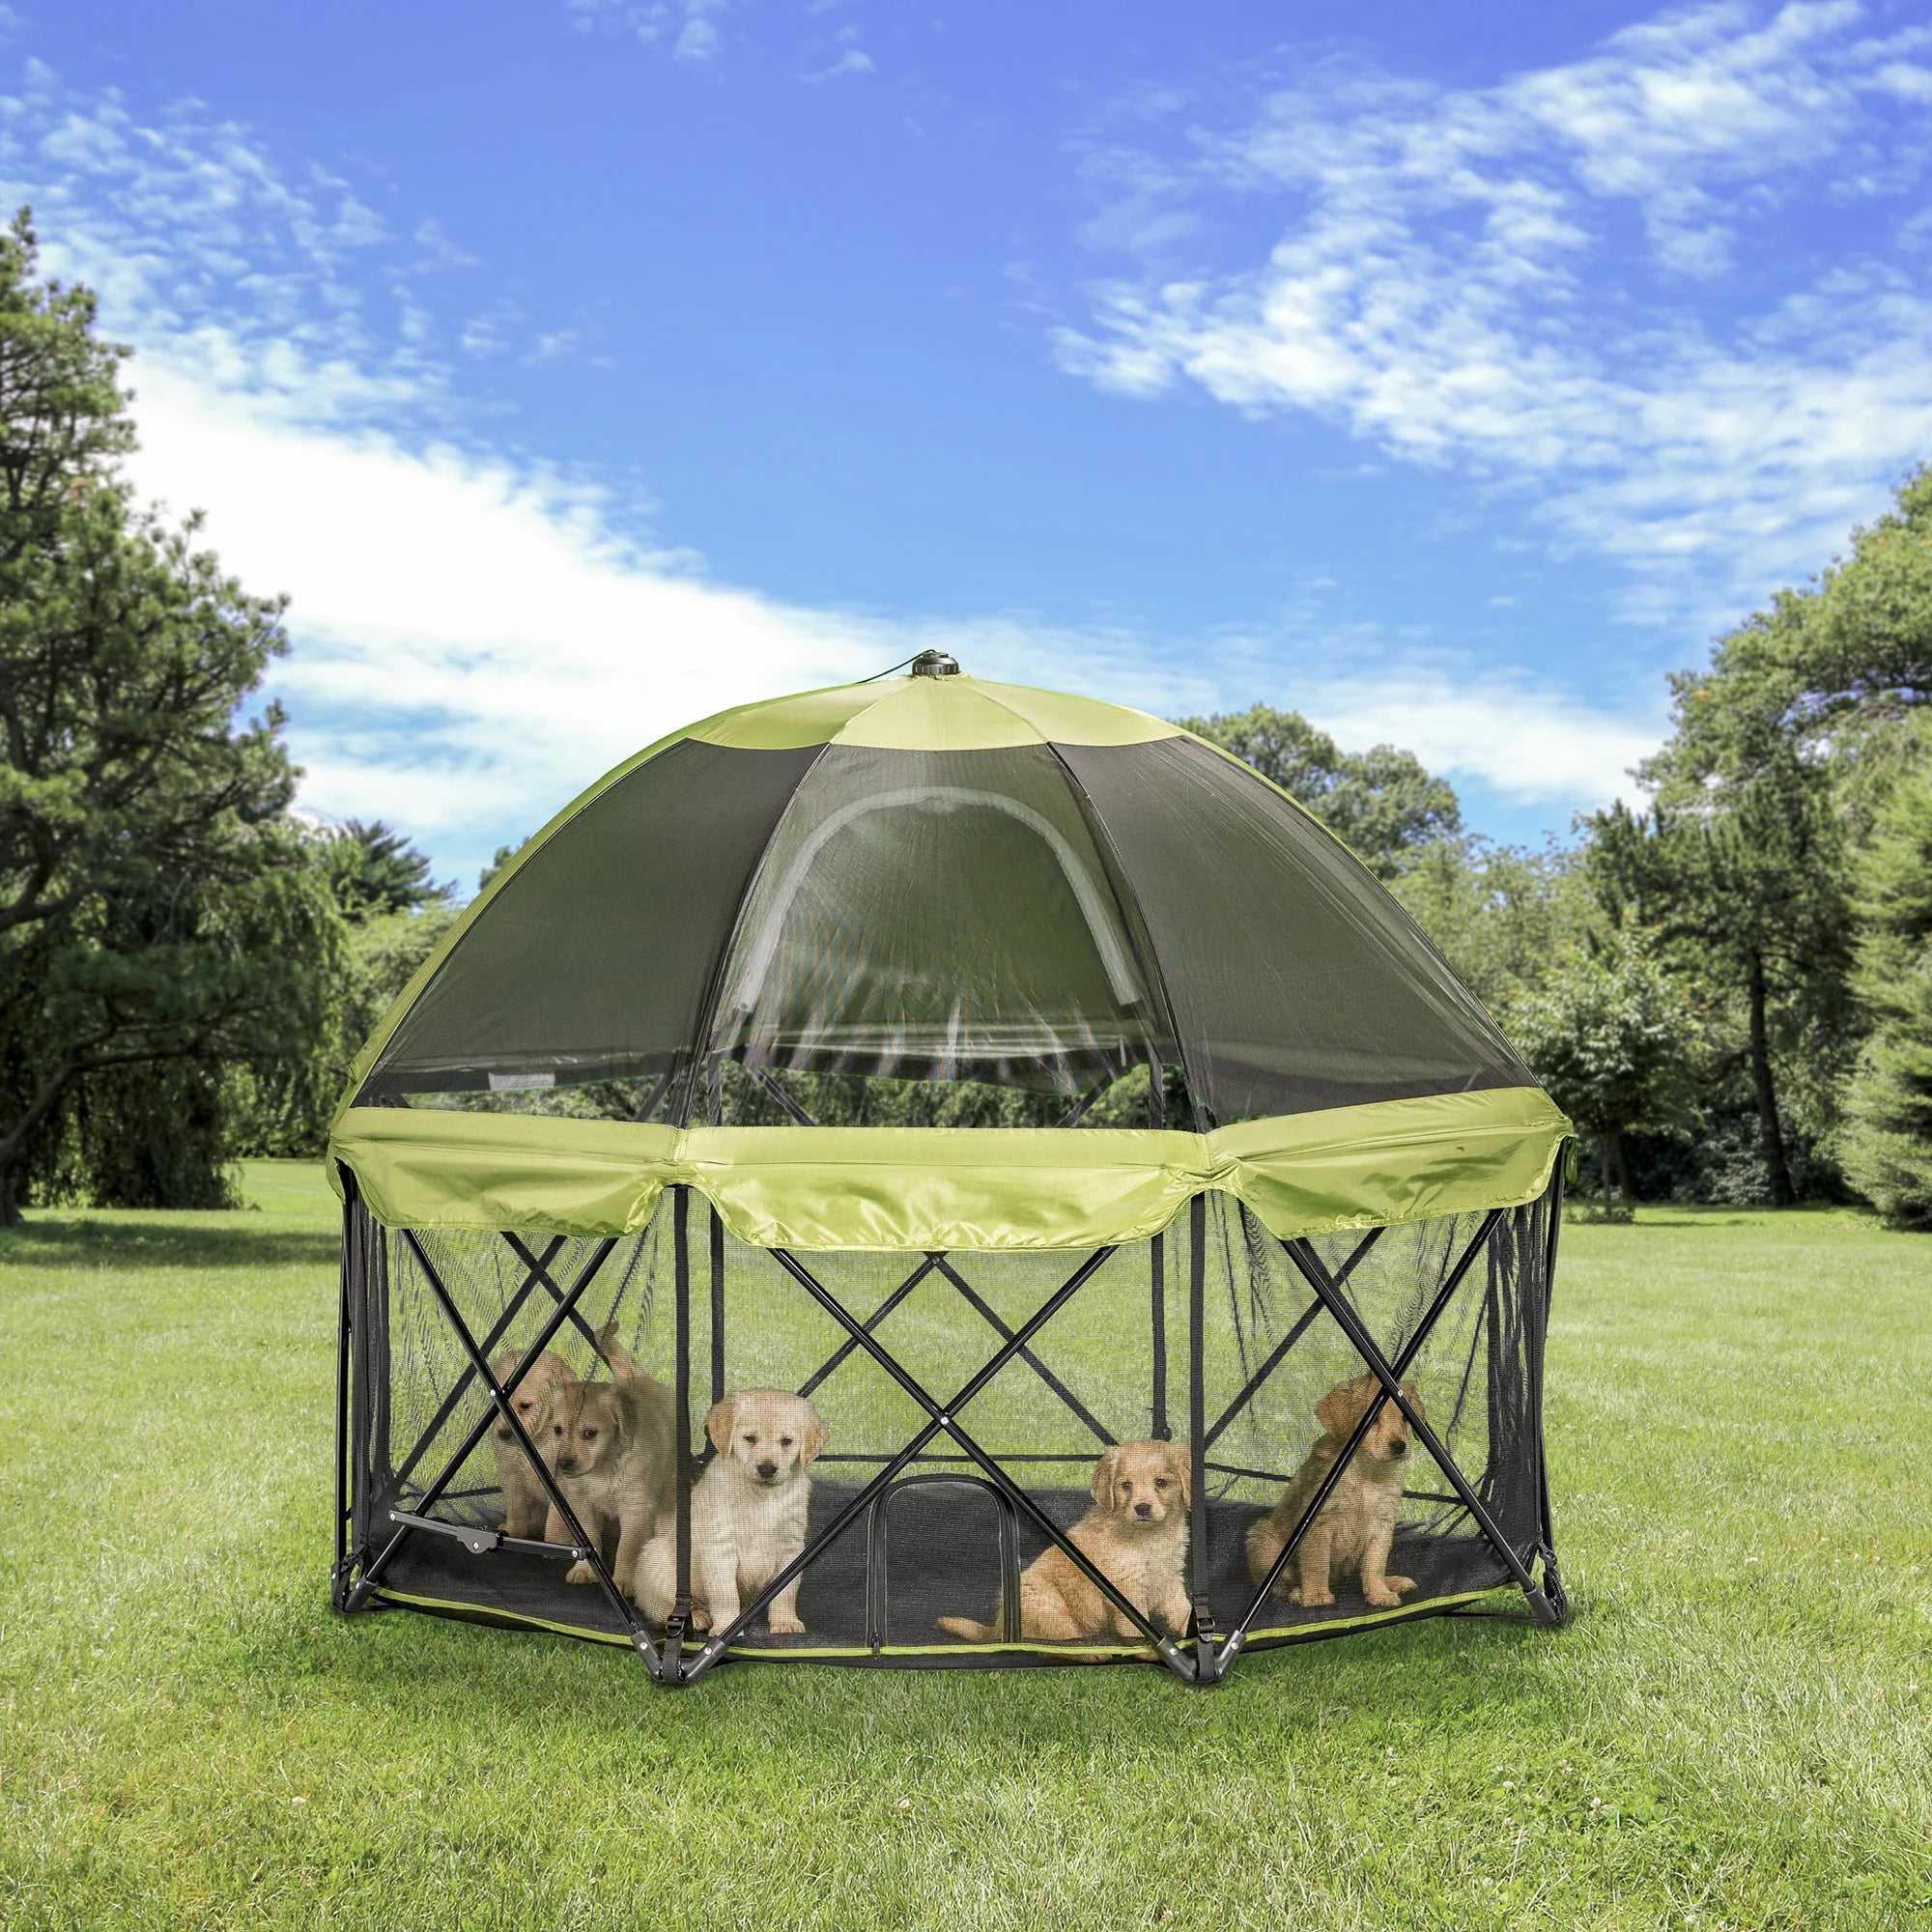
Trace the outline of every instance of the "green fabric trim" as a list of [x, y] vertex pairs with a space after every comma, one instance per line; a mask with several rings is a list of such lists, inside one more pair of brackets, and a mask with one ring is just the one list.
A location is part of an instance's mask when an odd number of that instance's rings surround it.
[[685, 735], [714, 745], [752, 749], [797, 749], [825, 743], [926, 752], [983, 750], [1051, 742], [1101, 746], [1137, 744], [1180, 735], [1179, 726], [1147, 714], [1093, 698], [953, 675], [945, 678], [898, 677], [815, 691], [736, 708], [693, 725]]
[[[728, 1657], [766, 1661], [820, 1661], [897, 1656], [916, 1657], [1024, 1653], [1065, 1658], [1094, 1656], [1155, 1662], [1158, 1654], [1149, 1645], [1080, 1641], [1073, 1644], [992, 1641], [977, 1643], [958, 1640], [943, 1643], [868, 1646], [784, 1646], [737, 1643], [729, 1646]], [[1245, 1648], [1310, 1639], [1399, 1621], [1511, 1593], [1515, 1586], [1507, 1585], [1434, 1598], [1352, 1617], [1251, 1630]], [[484, 1615], [496, 1621], [630, 1649], [629, 1635], [502, 1609], [494, 1605], [421, 1595], [379, 1586], [373, 1595], [397, 1605]]]
[[1525, 1204], [1541, 1196], [1572, 1126], [1542, 1090], [1531, 1087], [1429, 1096], [1243, 1122], [1206, 1135], [1151, 1130], [663, 1126], [523, 1114], [350, 1107], [329, 1141], [330, 1182], [341, 1192], [336, 1162], [348, 1166], [377, 1219], [391, 1225], [625, 1236], [645, 1227], [665, 1185], [689, 1184], [712, 1202], [733, 1234], [753, 1245], [809, 1250], [1083, 1249], [1140, 1240], [1161, 1231], [1196, 1192], [1232, 1193], [1281, 1238]]

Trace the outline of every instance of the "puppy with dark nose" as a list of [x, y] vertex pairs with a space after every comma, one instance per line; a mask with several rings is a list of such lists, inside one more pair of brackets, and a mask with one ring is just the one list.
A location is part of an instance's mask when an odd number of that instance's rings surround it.
[[[1314, 1607], [1334, 1604], [1334, 1584], [1357, 1577], [1366, 1601], [1375, 1607], [1396, 1607], [1403, 1593], [1417, 1588], [1412, 1578], [1386, 1574], [1404, 1487], [1402, 1471], [1411, 1446], [1411, 1425], [1393, 1400], [1386, 1401], [1306, 1533], [1277, 1585], [1291, 1603]], [[1383, 1386], [1374, 1375], [1364, 1375], [1330, 1390], [1315, 1408], [1322, 1433], [1272, 1511], [1250, 1525], [1246, 1541], [1248, 1567], [1255, 1582], [1265, 1578], [1309, 1502]], [[1414, 1384], [1403, 1381], [1402, 1392], [1418, 1415], [1425, 1412]]]
[[[537, 1444], [586, 1534], [603, 1548], [613, 1526], [618, 1539], [611, 1575], [628, 1593], [639, 1555], [671, 1501], [675, 1468], [674, 1397], [660, 1382], [639, 1372], [625, 1356], [619, 1379], [610, 1383], [569, 1380], [553, 1388], [538, 1418]], [[547, 1515], [546, 1540], [569, 1543], [569, 1528], [554, 1504]], [[597, 1575], [587, 1560], [579, 1559], [565, 1575], [572, 1583], [594, 1583]]]
[[[1192, 1612], [1184, 1582], [1191, 1458], [1187, 1447], [1163, 1439], [1110, 1446], [1097, 1461], [1092, 1480], [1094, 1506], [1068, 1533], [1069, 1540], [1141, 1613], [1178, 1636], [1185, 1633]], [[1025, 1638], [1063, 1641], [1105, 1635], [1142, 1641], [1139, 1628], [1056, 1547], [1048, 1549], [1020, 1575], [1021, 1632]], [[998, 1605], [987, 1624], [966, 1617], [940, 1617], [939, 1627], [973, 1643], [997, 1641], [1004, 1624]]]
[[[805, 1547], [811, 1489], [809, 1467], [828, 1439], [824, 1420], [810, 1400], [784, 1391], [753, 1388], [726, 1397], [710, 1410], [705, 1426], [716, 1454], [696, 1486], [692, 1504], [692, 1585], [696, 1625], [721, 1630], [736, 1620], [743, 1603], [758, 1596]], [[646, 1614], [661, 1620], [670, 1609], [675, 1591], [674, 1547], [662, 1535], [645, 1546], [639, 1573], [638, 1603]], [[775, 1634], [799, 1634], [805, 1631], [797, 1609], [801, 1578], [794, 1577], [772, 1601], [768, 1625]]]

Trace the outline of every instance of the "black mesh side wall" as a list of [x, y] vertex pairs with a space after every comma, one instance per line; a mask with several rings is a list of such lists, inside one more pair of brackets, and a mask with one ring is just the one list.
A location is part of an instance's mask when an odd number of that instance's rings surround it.
[[636, 768], [565, 823], [509, 881], [463, 937], [386, 1045], [359, 1097], [362, 1104], [392, 1104], [414, 1094], [526, 1088], [664, 1073], [688, 1061], [719, 958], [757, 859], [815, 751], [742, 751], [684, 740]]
[[[1193, 1215], [1180, 1215], [1160, 1240], [1087, 1255], [839, 1253], [795, 1257], [814, 1290], [776, 1254], [736, 1241], [700, 1198], [671, 1190], [646, 1231], [625, 1241], [375, 1230], [366, 1266], [368, 1397], [355, 1407], [357, 1504], [365, 1552], [385, 1541], [390, 1508], [415, 1511], [487, 1407], [428, 1280], [432, 1268], [489, 1355], [527, 1348], [564, 1294], [588, 1282], [553, 1347], [578, 1378], [611, 1379], [588, 1337], [608, 1324], [639, 1372], [675, 1389], [676, 1215], [687, 1215], [691, 1480], [701, 1497], [723, 1452], [750, 1469], [810, 1403], [825, 1433], [810, 1473], [809, 1537], [845, 1531], [811, 1557], [796, 1595], [803, 1634], [776, 1632], [757, 1614], [733, 1645], [733, 1656], [915, 1662], [1146, 1653], [1106, 1617], [1081, 1641], [1041, 1641], [1012, 1609], [1015, 1578], [1050, 1548], [1044, 1521], [1066, 1533], [1090, 1514], [1104, 1458], [1161, 1437], [1204, 1450], [1206, 1508], [1185, 1587], [1224, 1634], [1249, 1616], [1257, 1598], [1246, 1544], [1324, 1435], [1323, 1399], [1367, 1370], [1310, 1283], [1311, 1268], [1341, 1294], [1391, 1362], [1406, 1350], [1458, 1265], [1467, 1265], [1405, 1375], [1448, 1453], [1525, 1563], [1545, 1538], [1538, 1377], [1548, 1289], [1548, 1203], [1501, 1215], [1481, 1247], [1486, 1216], [1470, 1214], [1284, 1245], [1231, 1199], [1208, 1197], [1196, 1255]], [[419, 1531], [407, 1539], [378, 1586], [399, 1598], [613, 1637], [624, 1626], [599, 1589], [564, 1582], [567, 1556], [492, 1549]], [[1391, 1574], [1412, 1579], [1401, 1612], [1460, 1602], [1511, 1577], [1442, 1470], [1417, 1442], [1404, 1465]], [[1348, 1628], [1378, 1612], [1358, 1572], [1337, 1572], [1327, 1604], [1290, 1602], [1294, 1571], [1252, 1617], [1253, 1641], [1264, 1645]], [[498, 1444], [486, 1433], [457, 1468], [431, 1513], [483, 1531], [502, 1523]], [[993, 1464], [988, 1469], [932, 1421], [918, 1390], [947, 1411]], [[759, 1389], [786, 1396], [771, 1424], [733, 1399]], [[1059, 1297], [1058, 1308], [1017, 1353], [1010, 1342]], [[1199, 1349], [1189, 1317], [1197, 1258], [1202, 1285]], [[892, 1359], [882, 1364], [839, 1318], [839, 1310]], [[746, 1427], [764, 1430], [764, 1444], [737, 1446]]]
[[1121, 747], [1062, 747], [1060, 753], [1097, 811], [1146, 921], [1171, 1000], [1191, 1082], [1216, 1123], [1372, 1101], [1535, 1083], [1492, 1021], [1389, 895], [1339, 842], [1254, 774], [1189, 738]]
[[[1532, 1400], [1534, 1357], [1547, 1302], [1545, 1206], [1502, 1215], [1484, 1241], [1485, 1214], [1444, 1217], [1371, 1234], [1349, 1232], [1292, 1245], [1333, 1283], [1392, 1365], [1408, 1349], [1453, 1270], [1467, 1261], [1461, 1284], [1434, 1320], [1404, 1377], [1446, 1450], [1525, 1565], [1541, 1541], [1541, 1430]], [[1210, 1307], [1218, 1290], [1230, 1319], [1207, 1334], [1203, 1407], [1213, 1536], [1248, 1525], [1280, 1498], [1328, 1434], [1321, 1409], [1330, 1394], [1370, 1373], [1291, 1251], [1236, 1204], [1215, 1198], [1206, 1217]], [[1418, 1582], [1406, 1603], [1506, 1583], [1511, 1572], [1487, 1543], [1446, 1473], [1413, 1436], [1401, 1468], [1396, 1538], [1387, 1570]], [[1336, 1602], [1314, 1610], [1288, 1598], [1303, 1579], [1293, 1558], [1258, 1627], [1296, 1627], [1311, 1618], [1359, 1617], [1373, 1610], [1359, 1567], [1329, 1578]], [[1212, 1564], [1218, 1587], [1237, 1593], [1251, 1581], [1245, 1551], [1219, 1544]]]

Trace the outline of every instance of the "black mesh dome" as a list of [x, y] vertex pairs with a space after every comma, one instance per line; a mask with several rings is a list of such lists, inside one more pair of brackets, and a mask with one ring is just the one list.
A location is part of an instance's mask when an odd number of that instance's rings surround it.
[[681, 741], [633, 768], [567, 818], [487, 901], [384, 1045], [357, 1098], [370, 1106], [466, 1093], [526, 1097], [590, 1082], [638, 1081], [638, 1115], [681, 1123], [728, 1119], [735, 1093], [721, 1069], [856, 1076], [868, 1081], [989, 1084], [1072, 1104], [1138, 1068], [1155, 1066], [1201, 1127], [1345, 1105], [1533, 1084], [1492, 1022], [1374, 876], [1306, 812], [1252, 772], [1184, 734], [1127, 744], [1035, 743], [952, 751], [842, 744], [773, 750]]

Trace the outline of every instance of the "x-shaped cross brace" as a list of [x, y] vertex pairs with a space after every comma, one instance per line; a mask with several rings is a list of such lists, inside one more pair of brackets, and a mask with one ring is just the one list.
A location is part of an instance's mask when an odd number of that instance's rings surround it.
[[1242, 1618], [1212, 1656], [1200, 1658], [1196, 1665], [1216, 1680], [1228, 1672], [1272, 1590], [1387, 1402], [1394, 1402], [1434, 1460], [1495, 1554], [1522, 1589], [1539, 1622], [1555, 1623], [1557, 1613], [1441, 1440], [1402, 1387], [1402, 1377], [1419, 1352], [1468, 1270], [1503, 1218], [1503, 1209], [1491, 1209], [1393, 1363], [1387, 1359], [1347, 1299], [1338, 1281], [1305, 1238], [1284, 1241], [1281, 1245], [1381, 1386], [1314, 1492]]
[[1006, 1500], [1029, 1519], [1145, 1637], [1167, 1664], [1185, 1680], [1192, 1681], [1195, 1668], [1169, 1635], [1159, 1631], [1103, 1574], [1035, 1501], [963, 1428], [957, 1414], [1003, 1370], [1116, 1251], [1107, 1247], [1094, 1252], [945, 1405], [931, 1396], [876, 1339], [869, 1324], [859, 1321], [787, 1249], [774, 1248], [775, 1259], [928, 1416], [924, 1425], [789, 1563], [782, 1567], [758, 1596], [724, 1629], [715, 1632], [681, 1672], [681, 1681], [691, 1683], [714, 1665], [748, 1626], [805, 1569], [835, 1543], [935, 1437], [944, 1433], [977, 1464]]
[[[590, 1332], [578, 1313], [579, 1302], [617, 1244], [612, 1238], [601, 1241], [568, 1291], [560, 1291], [547, 1272], [561, 1240], [554, 1242], [540, 1261], [512, 1236], [510, 1242], [525, 1260], [530, 1275], [483, 1343], [479, 1345], [413, 1231], [405, 1229], [400, 1234], [469, 1358], [469, 1366], [409, 1461], [412, 1467], [472, 1378], [482, 1382], [490, 1403], [410, 1512], [391, 1511], [396, 1529], [363, 1573], [344, 1608], [351, 1613], [362, 1606], [404, 1544], [418, 1529], [434, 1526], [428, 1515], [490, 1428], [494, 1413], [501, 1416], [572, 1537], [571, 1553], [587, 1564], [652, 1674], [661, 1676], [664, 1662], [647, 1631], [611, 1573], [596, 1540], [589, 1536], [516, 1412], [512, 1394], [568, 1321]], [[540, 1282], [554, 1295], [557, 1304], [509, 1375], [498, 1382], [486, 1351], [506, 1331], [523, 1302]], [[478, 1531], [475, 1538], [478, 1548], [505, 1541], [495, 1531]]]
[[[1014, 1340], [1014, 1330], [968, 1282], [943, 1250], [925, 1254], [920, 1263], [861, 1325], [867, 1335], [874, 1334], [882, 1322], [930, 1274], [939, 1273], [1006, 1343]], [[1030, 1347], [1020, 1346], [1014, 1351], [1015, 1357], [1027, 1365], [1103, 1446], [1112, 1446], [1117, 1438]], [[814, 1373], [799, 1385], [798, 1394], [810, 1397], [864, 1344], [856, 1329]]]

